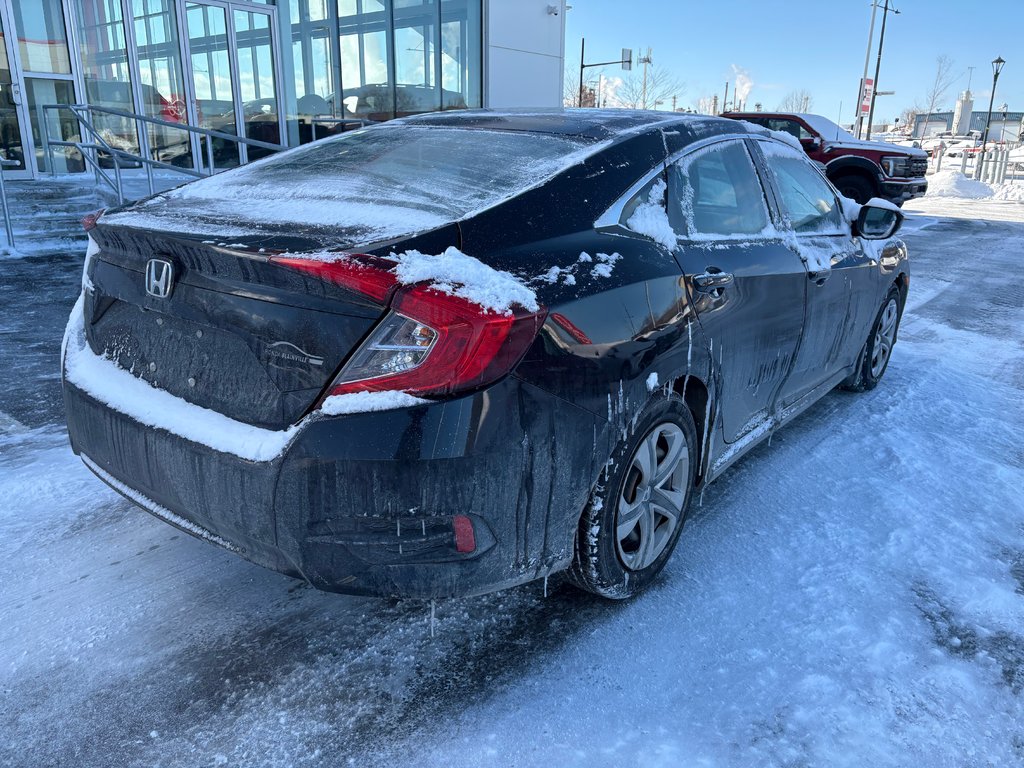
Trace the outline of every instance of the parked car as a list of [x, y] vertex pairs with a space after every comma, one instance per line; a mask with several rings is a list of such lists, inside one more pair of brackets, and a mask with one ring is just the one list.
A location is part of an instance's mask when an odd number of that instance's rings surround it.
[[1018, 170], [1024, 170], [1024, 145], [1022, 145], [1010, 150], [1008, 158], [1010, 164], [1014, 164]]
[[[487, 592], [566, 571], [577, 586], [614, 599], [629, 597], [652, 583], [680, 538], [691, 498], [756, 445], [838, 386], [859, 392], [876, 386], [889, 362], [909, 284], [906, 248], [893, 237], [903, 218], [894, 205], [877, 199], [861, 207], [841, 198], [807, 155], [754, 126], [724, 119], [671, 113], [588, 110], [478, 111], [421, 115], [328, 138], [92, 218], [83, 293], [70, 318], [63, 357], [64, 396], [71, 446], [93, 472], [121, 494], [173, 526], [327, 591], [430, 598]], [[817, 477], [818, 464], [793, 470]]]
[[904, 147], [881, 141], [860, 141], [833, 122], [819, 115], [799, 113], [728, 112], [723, 117], [744, 120], [774, 130], [788, 133], [799, 141], [809, 156], [825, 165], [827, 176], [843, 195], [862, 204], [874, 197], [880, 197], [900, 206], [908, 200], [923, 196], [927, 190], [928, 183], [925, 178], [928, 160], [927, 152], [911, 147]]

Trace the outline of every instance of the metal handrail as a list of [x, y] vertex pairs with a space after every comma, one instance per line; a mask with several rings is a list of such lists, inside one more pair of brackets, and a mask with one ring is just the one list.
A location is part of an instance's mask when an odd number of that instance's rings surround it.
[[[153, 167], [180, 173], [196, 178], [213, 175], [216, 171], [212, 139], [217, 138], [240, 145], [251, 146], [277, 152], [287, 149], [287, 147], [224, 132], [161, 119], [117, 109], [85, 104], [45, 104], [38, 107], [42, 134], [45, 163], [51, 174], [56, 174], [53, 158], [52, 148], [58, 146], [77, 148], [95, 172], [98, 180], [102, 178], [118, 196], [119, 205], [124, 203], [124, 196], [121, 175], [122, 159], [130, 163], [143, 165], [146, 169], [150, 194], [154, 194]], [[137, 153], [110, 146], [86, 116], [93, 117], [94, 113], [116, 116], [147, 124], [151, 124], [183, 131], [191, 135], [206, 136], [207, 173], [195, 169], [204, 167], [196, 161], [194, 168], [185, 168], [149, 158], [148, 132], [144, 143], [140, 141], [140, 149]], [[92, 141], [56, 140], [50, 139], [47, 111], [71, 111], [83, 129], [79, 135], [88, 132]], [[100, 151], [109, 155], [114, 163], [114, 180], [99, 165], [97, 156]], [[141, 149], [145, 145], [145, 155]]]
[[2, 210], [6, 234], [9, 247], [13, 250], [15, 249], [15, 243], [12, 223], [8, 203], [3, 169], [6, 167], [19, 167], [23, 164], [21, 162], [4, 158], [0, 158], [0, 203], [2, 203]]

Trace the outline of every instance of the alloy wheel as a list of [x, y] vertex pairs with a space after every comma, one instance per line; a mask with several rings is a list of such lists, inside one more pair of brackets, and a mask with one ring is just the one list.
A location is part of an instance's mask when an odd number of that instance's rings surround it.
[[617, 553], [624, 566], [630, 570], [639, 571], [651, 565], [661, 554], [672, 540], [676, 528], [680, 525], [688, 478], [689, 454], [684, 432], [677, 424], [665, 422], [654, 427], [635, 449], [618, 498], [615, 522]]
[[884, 371], [888, 362], [895, 339], [895, 335], [898, 316], [897, 302], [894, 298], [890, 298], [883, 311], [876, 326], [871, 365], [871, 373], [874, 378], [879, 378]]

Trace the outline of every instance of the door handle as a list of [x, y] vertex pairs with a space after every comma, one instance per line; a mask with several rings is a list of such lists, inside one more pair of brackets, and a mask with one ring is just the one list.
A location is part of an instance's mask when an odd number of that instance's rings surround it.
[[832, 274], [832, 269], [824, 269], [826, 270], [814, 271], [808, 271], [808, 278], [819, 286], [824, 284], [824, 283]]
[[732, 283], [734, 279], [734, 274], [723, 272], [713, 267], [708, 267], [704, 273], [693, 276], [693, 280], [696, 290], [701, 292], [712, 293]]

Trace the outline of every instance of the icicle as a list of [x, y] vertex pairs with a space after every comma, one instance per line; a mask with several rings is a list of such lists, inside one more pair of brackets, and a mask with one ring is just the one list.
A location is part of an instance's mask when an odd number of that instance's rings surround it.
[[699, 508], [702, 508], [703, 504], [704, 492], [704, 487], [702, 487], [699, 499]]
[[769, 434], [769, 438], [767, 444], [770, 449], [771, 446], [774, 433], [773, 429]]
[[432, 639], [435, 635], [435, 600], [432, 599], [430, 602], [430, 635]]
[[421, 524], [422, 534], [425, 538], [426, 533], [425, 528], [425, 520], [421, 520]]
[[548, 596], [548, 576], [546, 573], [544, 577], [543, 589], [543, 593], [545, 600]]

